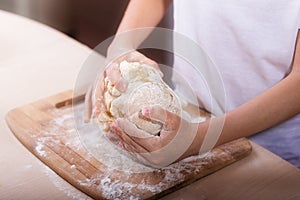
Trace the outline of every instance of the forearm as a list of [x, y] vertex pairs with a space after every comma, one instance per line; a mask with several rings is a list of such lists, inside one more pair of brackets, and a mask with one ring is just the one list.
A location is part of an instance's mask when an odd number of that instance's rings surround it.
[[147, 27], [154, 27], [160, 22], [164, 15], [172, 0], [131, 0], [128, 6], [121, 22], [118, 28], [117, 33], [117, 34], [126, 31], [133, 29]]
[[300, 73], [291, 73], [288, 77], [276, 85], [250, 101], [230, 112], [226, 114], [224, 126], [220, 137], [218, 141], [217, 145], [242, 137], [246, 137], [271, 127], [290, 118], [295, 115], [300, 113], [300, 102], [299, 104], [300, 94], [299, 86], [300, 84]]
[[[214, 146], [218, 146], [225, 143], [242, 137], [246, 137], [271, 127], [299, 113], [300, 113], [300, 105], [299, 101], [300, 97], [300, 92], [299, 88], [300, 84], [300, 72], [291, 73], [287, 78], [286, 78], [273, 87], [246, 103], [222, 116], [212, 119], [211, 119], [199, 124], [197, 135], [189, 149], [184, 155], [183, 157], [198, 154], [200, 150], [203, 152], [210, 149]], [[207, 135], [209, 128], [213, 130]], [[216, 134], [219, 130], [221, 134]]]
[[[117, 31], [116, 36], [111, 46], [109, 51], [112, 51], [122, 49], [136, 49], [147, 37], [151, 32], [153, 27], [154, 27], [160, 22], [164, 15], [172, 0], [131, 0], [129, 3], [125, 13], [119, 26]], [[145, 28], [144, 30], [134, 31], [129, 31], [135, 29], [140, 29]]]

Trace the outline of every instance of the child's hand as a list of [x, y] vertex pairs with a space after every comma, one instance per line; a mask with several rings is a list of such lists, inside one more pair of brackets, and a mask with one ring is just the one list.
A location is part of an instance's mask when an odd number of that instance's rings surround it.
[[112, 135], [111, 138], [112, 142], [116, 143], [116, 138], [118, 138], [118, 144], [141, 162], [147, 165], [157, 168], [165, 167], [166, 166], [185, 157], [198, 153], [197, 148], [195, 148], [195, 153], [191, 147], [197, 134], [198, 124], [189, 123], [177, 115], [165, 110], [158, 106], [155, 107], [142, 109], [141, 113], [144, 117], [162, 123], [163, 127], [159, 136], [152, 135], [138, 128], [127, 119], [119, 119], [111, 124]]

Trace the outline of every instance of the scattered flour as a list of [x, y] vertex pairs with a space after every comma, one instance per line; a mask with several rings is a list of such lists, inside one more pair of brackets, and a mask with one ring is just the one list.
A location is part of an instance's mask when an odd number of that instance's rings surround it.
[[137, 172], [137, 173], [146, 172], [150, 172], [154, 170], [154, 169], [134, 161], [130, 156], [130, 155], [120, 149], [110, 142], [105, 135], [106, 133], [96, 124], [90, 123], [88, 124], [84, 123], [83, 116], [83, 110], [84, 108], [82, 104], [73, 107], [74, 112], [77, 131], [80, 139], [79, 142], [83, 144], [86, 149], [98, 160], [112, 170], [118, 170], [130, 173]]
[[[86, 158], [87, 160], [93, 157], [97, 159], [103, 164], [107, 166], [105, 173], [99, 173], [85, 180], [79, 180], [78, 182], [81, 186], [88, 187], [96, 184], [99, 191], [101, 191], [103, 197], [107, 199], [133, 199], [131, 200], [141, 199], [140, 193], [133, 196], [133, 190], [156, 193], [157, 194], [183, 181], [186, 174], [194, 173], [200, 170], [214, 154], [210, 152], [203, 156], [203, 160], [199, 161], [199, 156], [190, 157], [162, 169], [154, 169], [143, 165], [132, 160], [126, 155], [121, 153], [105, 136], [97, 125], [83, 123], [83, 105], [81, 104], [73, 107], [74, 114], [73, 116], [71, 108], [60, 109], [60, 111], [54, 111], [53, 116], [57, 116], [58, 112], [60, 116], [44, 125], [48, 128], [42, 134], [46, 137], [38, 138], [35, 149], [38, 154], [44, 157], [47, 156], [44, 146], [49, 139], [55, 144], [60, 142], [60, 138], [54, 139], [58, 136], [66, 136], [64, 140], [65, 145], [81, 150], [85, 147], [88, 149], [90, 158]], [[70, 197], [74, 199], [91, 199], [68, 184], [50, 169], [46, 166], [45, 171], [56, 187], [63, 191]], [[153, 172], [162, 174], [160, 182], [155, 184], [151, 184], [145, 175], [138, 184], [132, 182], [130, 178], [136, 173], [145, 172], [149, 173]], [[115, 177], [115, 170], [123, 171], [122, 181]], [[77, 169], [76, 165], [71, 163], [70, 169]]]
[[71, 169], [75, 169], [76, 167], [76, 165], [71, 165], [70, 167]]
[[60, 117], [54, 119], [54, 122], [59, 126], [65, 126], [65, 125], [68, 120], [70, 121], [70, 120], [72, 121], [73, 119], [73, 115], [71, 114], [66, 114], [68, 115], [63, 115]]
[[35, 149], [38, 154], [43, 157], [46, 157], [47, 155], [47, 153], [43, 150], [42, 150], [44, 147], [44, 143], [39, 141], [37, 141]]

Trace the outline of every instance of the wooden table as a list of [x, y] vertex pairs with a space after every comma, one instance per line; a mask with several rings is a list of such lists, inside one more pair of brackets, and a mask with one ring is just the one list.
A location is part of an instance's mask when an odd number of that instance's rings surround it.
[[[1, 92], [0, 119], [0, 199], [73, 199], [90, 199], [86, 195], [77, 190], [55, 174], [21, 145], [9, 130], [4, 120], [5, 114], [11, 109], [50, 95], [72, 88], [79, 70], [82, 64], [90, 53], [90, 49], [66, 36], [48, 27], [21, 17], [6, 12], [0, 11], [0, 88]], [[288, 199], [293, 200], [300, 199], [300, 170], [266, 150], [256, 144], [253, 144], [253, 153], [246, 158], [165, 197], [162, 199], [250, 199]]]

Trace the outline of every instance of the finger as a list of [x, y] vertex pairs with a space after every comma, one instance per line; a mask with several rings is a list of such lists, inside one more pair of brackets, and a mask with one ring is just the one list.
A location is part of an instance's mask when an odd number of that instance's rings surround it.
[[[132, 151], [136, 152], [132, 155], [135, 157], [144, 164], [153, 167], [161, 167], [161, 165], [156, 165], [157, 156], [164, 156], [165, 154], [159, 150], [162, 150], [162, 146], [160, 144], [165, 144], [164, 142], [160, 143], [159, 142], [160, 137], [156, 137], [149, 134], [151, 136], [148, 138], [138, 138], [133, 136], [129, 138], [128, 134], [124, 133], [123, 131], [119, 131], [120, 137], [123, 138], [124, 145], [124, 149], [126, 149], [130, 154]], [[118, 121], [114, 123], [118, 124], [116, 126], [119, 130], [123, 129], [129, 125], [127, 120], [118, 120]], [[168, 143], [170, 141], [164, 141]], [[125, 138], [128, 137], [127, 139]]]
[[100, 100], [102, 99], [105, 88], [105, 81], [106, 73], [104, 70], [104, 72], [100, 74], [99, 78], [96, 79], [99, 80], [95, 83], [94, 92], [95, 101], [98, 101], [100, 98]]
[[129, 119], [120, 118], [115, 121], [116, 125], [117, 126], [125, 132], [129, 137], [142, 138], [149, 138], [153, 137], [152, 135], [146, 132], [141, 129], [137, 128], [137, 126], [133, 123], [128, 120]]
[[145, 153], [149, 151], [143, 147], [145, 146], [138, 144], [136, 141], [137, 138], [146, 138], [153, 137], [153, 136], [139, 129], [131, 122], [126, 119], [119, 119], [112, 123], [111, 125], [112, 131], [113, 129], [115, 133], [118, 134], [121, 139], [127, 144], [131, 146], [135, 149], [137, 153]]
[[109, 140], [115, 145], [121, 148], [126, 151], [127, 151], [131, 154], [135, 153], [136, 151], [132, 146], [128, 145], [125, 143], [124, 142], [122, 138], [117, 134], [114, 132], [112, 131], [106, 134], [106, 135]]
[[113, 63], [107, 68], [107, 72], [106, 73], [109, 80], [113, 85], [117, 85], [119, 82], [121, 78], [121, 73], [119, 68], [119, 64], [117, 63]]
[[[127, 137], [130, 138], [131, 141], [133, 146], [138, 149], [138, 148], [142, 148], [146, 150], [147, 151], [141, 151], [144, 153], [148, 153], [158, 149], [161, 146], [159, 142], [160, 138], [161, 137], [155, 136], [154, 136], [138, 128], [132, 123], [129, 121], [125, 119], [120, 119], [116, 121], [118, 127], [122, 130], [124, 130], [123, 134], [123, 139]], [[125, 131], [125, 135], [124, 133]]]
[[145, 57], [140, 60], [141, 63], [149, 65], [155, 68], [158, 72], [161, 77], [165, 76], [164, 75], [159, 66], [160, 65], [156, 64], [158, 63], [144, 56]]
[[146, 107], [142, 108], [141, 113], [142, 115], [151, 120], [156, 121], [162, 124], [165, 124], [166, 122], [167, 115], [166, 110], [162, 109], [160, 106], [155, 106], [151, 107]]
[[128, 84], [122, 77], [119, 67], [119, 65], [118, 63], [114, 63], [110, 65], [107, 70], [107, 76], [112, 85], [115, 86], [116, 89], [121, 92], [125, 92], [127, 88]]
[[153, 121], [156, 121], [162, 124], [163, 124], [163, 130], [166, 131], [170, 131], [177, 130], [181, 121], [180, 117], [173, 113], [166, 110], [159, 106], [155, 106], [151, 107], [146, 107], [141, 110], [142, 115], [149, 119]]
[[92, 113], [91, 118], [98, 117], [100, 115], [101, 111], [105, 110], [105, 108], [103, 108], [103, 106], [101, 102], [100, 101], [96, 101], [96, 102], [93, 109], [92, 108]]
[[118, 91], [122, 92], [122, 93], [126, 91], [128, 86], [128, 82], [123, 79], [122, 77], [117, 84], [115, 86]]
[[127, 145], [127, 149], [131, 148], [130, 149], [131, 152], [140, 153], [146, 153], [147, 151], [146, 149], [139, 145], [130, 137], [124, 131], [121, 127], [119, 127], [118, 123], [114, 122], [111, 125], [111, 131], [116, 134], [117, 134], [120, 139], [121, 139], [123, 143]]
[[115, 145], [122, 149], [122, 150], [127, 152], [128, 153], [132, 156], [135, 157], [136, 151], [132, 146], [128, 145], [125, 143], [124, 142], [120, 136], [112, 131], [108, 133], [107, 132], [106, 136], [109, 140], [111, 142]]
[[120, 145], [119, 144], [122, 140], [118, 135], [111, 132], [109, 132], [105, 134], [106, 138], [108, 138], [110, 142], [111, 142], [116, 145]]
[[94, 87], [92, 93], [92, 106], [93, 106], [92, 110], [92, 114], [91, 118], [98, 116], [103, 108], [104, 102], [103, 95], [105, 91], [105, 83], [106, 71], [102, 72], [104, 73], [99, 74], [95, 83], [94, 82]]
[[118, 145], [121, 149], [129, 154], [133, 160], [140, 163], [144, 165], [151, 166], [152, 168], [152, 165], [150, 161], [151, 160], [150, 153], [146, 152], [141, 153], [137, 153], [141, 151], [138, 151], [130, 145], [127, 144], [122, 141], [121, 140], [118, 144]]
[[149, 65], [155, 68], [159, 73], [162, 78], [163, 76], [163, 74], [159, 67], [159, 65], [153, 60], [140, 53], [137, 51], [131, 53], [126, 55], [125, 58], [128, 62], [138, 62]]
[[159, 73], [161, 77], [163, 77], [163, 73], [160, 68], [158, 64], [156, 64], [158, 63], [144, 56], [145, 57], [140, 60], [141, 63], [149, 65], [155, 68]]
[[117, 136], [117, 134], [111, 133], [111, 135], [115, 135], [114, 138], [118, 138], [118, 139], [117, 143], [116, 141], [112, 142], [119, 147], [124, 151], [128, 153], [132, 158], [134, 160], [148, 166], [152, 166], [150, 160], [151, 160], [150, 153], [149, 153], [145, 150], [143, 148], [139, 148], [137, 149], [133, 146], [128, 144], [123, 140], [122, 140], [120, 136]]
[[85, 96], [85, 113], [84, 122], [87, 123], [89, 122], [92, 114], [92, 87], [89, 87]]
[[[157, 162], [156, 161], [159, 156], [163, 156], [166, 154], [161, 154], [160, 149], [161, 151], [161, 147], [156, 145], [155, 141], [150, 138], [149, 139], [143, 138], [130, 137], [131, 141], [132, 142], [127, 142], [129, 141], [124, 138], [127, 136], [125, 135], [120, 136], [124, 139], [122, 143], [121, 141], [122, 148], [132, 155], [134, 157], [140, 162], [143, 164], [152, 167], [159, 168], [162, 166], [156, 164]], [[119, 121], [119, 126], [123, 128], [123, 125], [128, 125], [124, 119], [124, 124], [122, 124], [122, 120]], [[145, 144], [141, 141], [143, 140], [149, 140]]]

